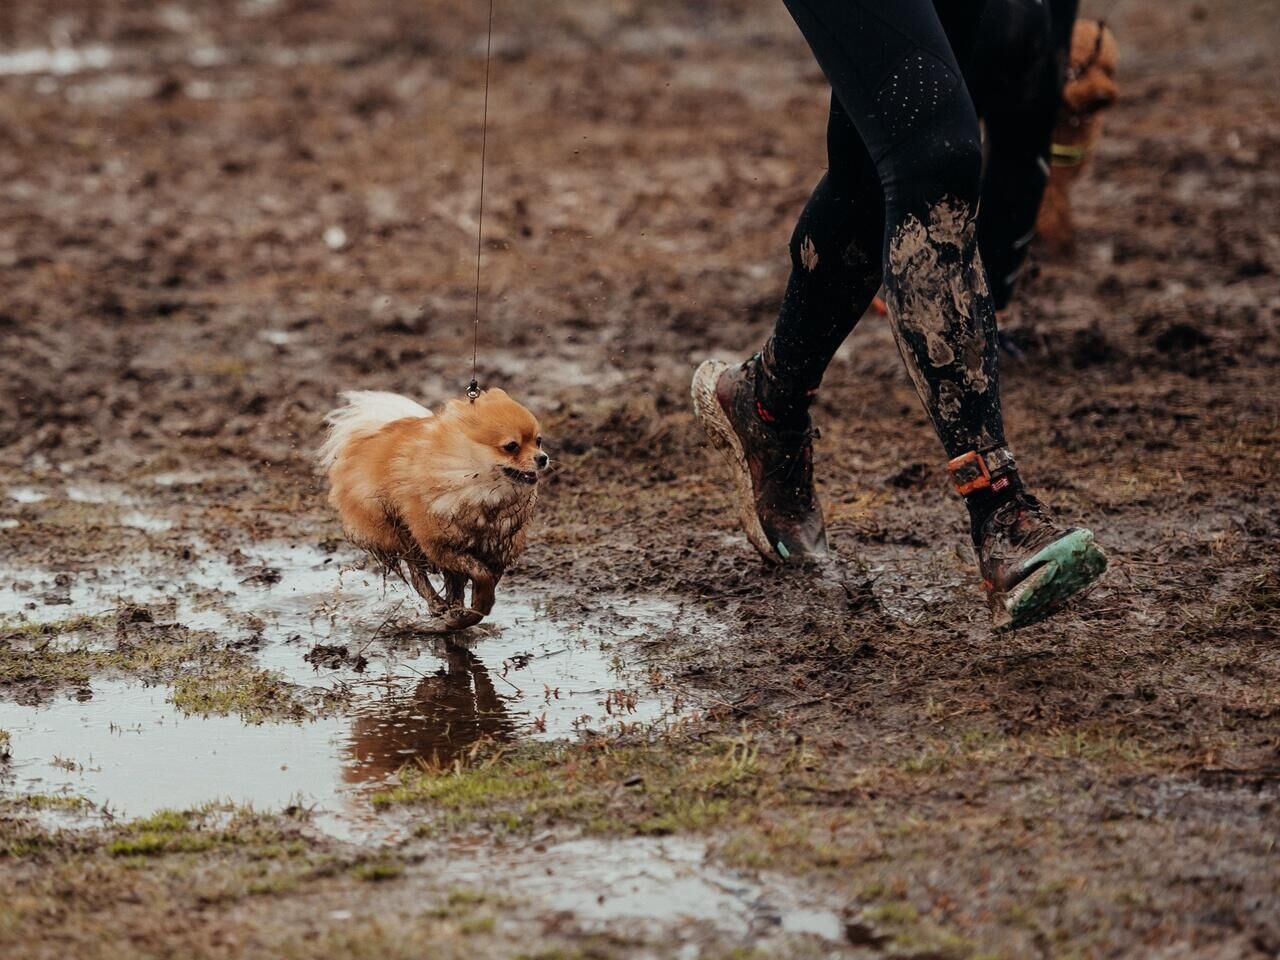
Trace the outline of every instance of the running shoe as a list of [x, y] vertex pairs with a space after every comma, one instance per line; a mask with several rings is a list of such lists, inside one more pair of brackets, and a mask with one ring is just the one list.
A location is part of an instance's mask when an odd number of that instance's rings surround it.
[[692, 380], [692, 395], [695, 415], [715, 447], [722, 453], [733, 471], [741, 523], [751, 543], [767, 560], [777, 563], [809, 557], [824, 557], [829, 553], [824, 520], [813, 482], [813, 439], [818, 435], [806, 419], [801, 429], [785, 428], [769, 420], [756, 400], [755, 379], [759, 372], [758, 354], [736, 368], [716, 359], [701, 363]]
[[1016, 629], [1041, 621], [1060, 610], [1068, 599], [1096, 581], [1106, 569], [1107, 561], [1089, 529], [1063, 528], [1054, 523], [1044, 505], [1028, 494], [1020, 493], [995, 511], [984, 523], [977, 552], [979, 565], [997, 631]]

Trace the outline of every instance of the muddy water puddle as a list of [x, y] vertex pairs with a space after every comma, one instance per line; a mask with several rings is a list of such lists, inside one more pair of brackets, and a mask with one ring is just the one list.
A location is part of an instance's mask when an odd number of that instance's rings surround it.
[[[697, 934], [713, 931], [759, 944], [778, 936], [806, 935], [836, 942], [846, 938], [841, 906], [813, 896], [793, 882], [768, 874], [748, 876], [712, 863], [704, 841], [683, 837], [616, 839], [578, 839], [550, 845], [536, 844], [496, 849], [489, 846], [451, 850], [445, 867], [453, 883], [501, 890], [545, 904], [550, 910], [571, 912], [581, 927], [619, 934], [632, 933], [644, 938], [661, 931], [666, 956], [698, 957]], [[443, 865], [433, 859], [423, 868], [438, 871]]]
[[[0, 568], [0, 620], [55, 624], [111, 614], [130, 604], [145, 607], [154, 619], [209, 633], [294, 684], [330, 695], [342, 705], [335, 712], [302, 722], [245, 723], [237, 716], [188, 716], [174, 705], [171, 688], [118, 677], [93, 677], [87, 685], [33, 702], [0, 701], [0, 727], [11, 734], [13, 756], [0, 788], [20, 793], [77, 795], [121, 818], [224, 799], [267, 809], [297, 804], [314, 809], [317, 824], [329, 833], [357, 838], [386, 838], [395, 824], [371, 814], [369, 796], [416, 759], [449, 763], [480, 739], [554, 739], [673, 719], [693, 708], [637, 658], [642, 636], [672, 629], [712, 629], [665, 600], [593, 597], [586, 603], [569, 592], [504, 590], [492, 618], [458, 640], [414, 631], [421, 603], [399, 584], [361, 567], [354, 552], [266, 543], [225, 554], [197, 542], [190, 560], [143, 552], [89, 571]], [[100, 627], [54, 638], [54, 649], [111, 648], [116, 641]]]

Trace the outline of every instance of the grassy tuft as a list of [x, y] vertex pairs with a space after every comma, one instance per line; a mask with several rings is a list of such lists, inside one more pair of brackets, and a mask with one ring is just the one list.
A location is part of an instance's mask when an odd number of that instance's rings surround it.
[[708, 829], [728, 819], [741, 802], [753, 796], [760, 786], [758, 753], [750, 741], [738, 738], [719, 740], [677, 753], [648, 745], [625, 746], [593, 744], [525, 744], [476, 760], [460, 761], [446, 768], [406, 768], [398, 785], [373, 796], [374, 806], [412, 805], [427, 809], [433, 817], [419, 832], [475, 826], [522, 832], [543, 824], [571, 823], [590, 832], [657, 835]]
[[240, 664], [218, 664], [198, 673], [179, 677], [173, 687], [172, 702], [182, 712], [201, 716], [237, 714], [248, 723], [259, 723], [268, 720], [302, 720], [311, 716], [306, 706], [297, 699], [297, 688], [274, 672]]
[[359, 864], [352, 868], [351, 872], [353, 876], [360, 880], [368, 882], [380, 882], [400, 878], [404, 872], [404, 868], [401, 864], [389, 861], [373, 861]]

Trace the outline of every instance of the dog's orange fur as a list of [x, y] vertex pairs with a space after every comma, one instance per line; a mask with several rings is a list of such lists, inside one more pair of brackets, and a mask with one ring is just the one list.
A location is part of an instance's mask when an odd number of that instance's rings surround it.
[[[1054, 144], [1084, 149], [1084, 158], [1075, 165], [1053, 165], [1037, 219], [1036, 230], [1049, 254], [1061, 255], [1069, 253], [1073, 246], [1074, 232], [1068, 193], [1086, 166], [1088, 156], [1100, 139], [1102, 131], [1102, 112], [1117, 100], [1119, 92], [1115, 77], [1118, 60], [1118, 46], [1111, 30], [1092, 20], [1078, 20], [1074, 26], [1071, 51], [1071, 69], [1079, 74], [1066, 83], [1053, 136]], [[1101, 46], [1098, 39], [1099, 29], [1102, 33]]]
[[[330, 414], [331, 438], [321, 462], [328, 467], [331, 499], [349, 536], [413, 586], [448, 628], [467, 627], [492, 610], [498, 580], [525, 547], [527, 527], [537, 496], [539, 474], [548, 466], [537, 419], [500, 389], [489, 389], [472, 401], [451, 399], [438, 416], [418, 407], [422, 415], [384, 419], [395, 414], [397, 402], [413, 409], [413, 401], [384, 394], [350, 394], [348, 406]], [[443, 600], [427, 579], [428, 572], [444, 576]], [[463, 602], [467, 581], [471, 586], [470, 609]]]

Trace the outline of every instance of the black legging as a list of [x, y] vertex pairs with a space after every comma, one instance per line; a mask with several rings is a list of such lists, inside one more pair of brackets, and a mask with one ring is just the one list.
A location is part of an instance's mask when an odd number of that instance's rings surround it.
[[765, 349], [761, 397], [767, 407], [794, 408], [816, 389], [827, 366], [883, 282], [900, 352], [949, 457], [1004, 444], [997, 377], [994, 307], [978, 250], [976, 215], [981, 190], [982, 156], [978, 117], [961, 68], [971, 51], [984, 0], [784, 0], [834, 89], [828, 128], [828, 170], [815, 189], [791, 237], [793, 268], [775, 331]]
[[1016, 280], [1023, 269], [1048, 176], [1052, 131], [1057, 118], [1079, 0], [987, 0], [967, 78], [985, 129], [986, 157], [978, 230], [979, 246], [997, 311], [1008, 307]]

